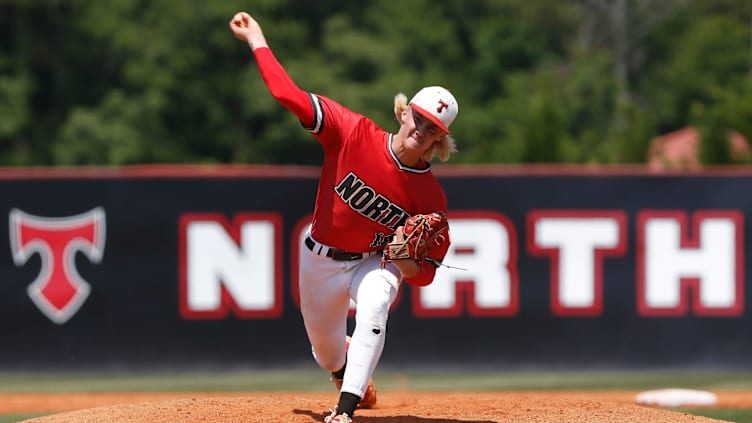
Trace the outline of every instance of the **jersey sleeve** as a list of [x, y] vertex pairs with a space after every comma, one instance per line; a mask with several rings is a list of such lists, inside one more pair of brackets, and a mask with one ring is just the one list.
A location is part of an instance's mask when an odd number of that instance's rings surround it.
[[268, 47], [261, 47], [254, 50], [254, 55], [262, 77], [272, 96], [281, 104], [297, 116], [304, 128], [309, 130], [316, 125], [315, 118], [315, 105], [312, 99], [313, 95], [299, 88], [290, 77]]
[[404, 278], [405, 282], [414, 286], [426, 286], [432, 283], [437, 269], [441, 264], [451, 244], [449, 232], [447, 235], [442, 242], [432, 249], [427, 258], [420, 263], [421, 267], [420, 271], [416, 276], [409, 278]]
[[268, 47], [263, 47], [253, 50], [262, 77], [272, 96], [280, 103], [298, 117], [304, 129], [310, 132], [320, 143], [326, 147], [339, 144], [353, 129], [362, 116], [352, 111], [331, 99], [300, 89], [292, 80]]

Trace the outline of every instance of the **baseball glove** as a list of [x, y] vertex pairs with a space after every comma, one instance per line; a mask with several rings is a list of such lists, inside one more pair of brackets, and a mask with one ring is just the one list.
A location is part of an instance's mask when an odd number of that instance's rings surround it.
[[404, 242], [390, 243], [385, 246], [382, 257], [382, 262], [388, 262], [393, 260], [408, 259], [412, 259], [419, 262], [423, 261], [430, 252], [433, 247], [439, 244], [446, 239], [448, 228], [448, 223], [447, 218], [444, 212], [436, 212], [428, 214], [417, 214], [407, 219], [403, 228]]

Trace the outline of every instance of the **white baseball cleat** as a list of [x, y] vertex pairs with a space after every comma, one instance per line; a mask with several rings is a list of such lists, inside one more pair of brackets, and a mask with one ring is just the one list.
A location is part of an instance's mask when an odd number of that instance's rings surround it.
[[332, 411], [330, 415], [324, 418], [324, 423], [353, 423], [353, 420], [349, 417], [347, 413], [337, 414], [337, 408], [335, 407]]

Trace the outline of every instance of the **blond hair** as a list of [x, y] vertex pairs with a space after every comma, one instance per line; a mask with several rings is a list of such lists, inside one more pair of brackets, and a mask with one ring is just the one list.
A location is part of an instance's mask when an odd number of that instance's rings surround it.
[[[446, 161], [450, 158], [451, 154], [457, 152], [456, 143], [454, 139], [448, 134], [444, 134], [439, 141], [434, 143], [431, 148], [426, 151], [422, 157], [426, 162], [430, 162], [434, 157], [438, 157], [442, 161]], [[406, 95], [402, 93], [398, 93], [394, 99], [394, 113], [396, 118], [400, 123], [400, 115], [409, 107]]]

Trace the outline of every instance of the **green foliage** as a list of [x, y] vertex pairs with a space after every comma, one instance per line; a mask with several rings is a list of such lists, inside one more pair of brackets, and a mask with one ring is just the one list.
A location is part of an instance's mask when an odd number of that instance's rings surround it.
[[28, 123], [30, 110], [28, 93], [30, 89], [30, 82], [28, 78], [23, 76], [18, 77], [17, 76], [0, 76], [0, 114], [3, 118], [0, 122], [0, 136], [11, 136], [15, 134]]
[[[460, 150], [452, 161], [464, 163], [643, 163], [650, 140], [661, 133], [691, 124], [701, 128], [703, 163], [738, 163], [722, 141], [730, 129], [752, 138], [752, 81], [752, 4], [743, 0], [704, 2], [634, 0], [626, 3], [627, 32], [614, 31], [611, 1], [551, 2], [547, 0], [347, 1], [262, 0], [251, 4], [237, 0], [133, 0], [33, 2], [19, 0], [0, 2], [0, 165], [115, 165], [135, 163], [321, 163], [321, 149], [292, 115], [270, 97], [247, 46], [233, 37], [227, 25], [234, 12], [245, 10], [257, 17], [275, 54], [299, 87], [328, 96], [367, 116], [387, 130], [396, 130], [391, 101], [399, 91], [410, 96], [424, 85], [443, 84], [459, 98], [460, 114], [452, 129]], [[626, 81], [615, 70], [626, 64]], [[625, 45], [630, 49], [625, 54], [616, 47]]]
[[616, 118], [609, 129], [609, 140], [613, 143], [613, 147], [610, 151], [611, 155], [607, 158], [607, 162], [612, 163], [640, 163], [645, 161], [649, 147], [649, 142], [658, 135], [654, 131], [651, 117], [646, 114], [645, 111], [631, 104], [622, 104], [617, 107]]
[[749, 78], [752, 67], [750, 56], [750, 28], [746, 28], [743, 24], [727, 17], [718, 17], [710, 16], [687, 31], [685, 39], [675, 45], [674, 57], [657, 76], [656, 83], [662, 85], [658, 94], [662, 97], [661, 112], [667, 114], [667, 118], [674, 120], [678, 126], [687, 123], [694, 102], [706, 103], [717, 90], [734, 91]]
[[691, 119], [695, 126], [701, 129], [701, 138], [700, 157], [702, 163], [715, 165], [724, 164], [732, 164], [751, 161], [749, 155], [743, 156], [734, 153], [734, 149], [730, 143], [730, 137], [733, 130], [737, 131], [748, 139], [752, 139], [752, 103], [750, 99], [752, 92], [752, 79], [740, 86], [740, 91], [732, 92], [717, 89], [709, 93], [709, 100], [705, 103], [695, 102], [691, 110]]

